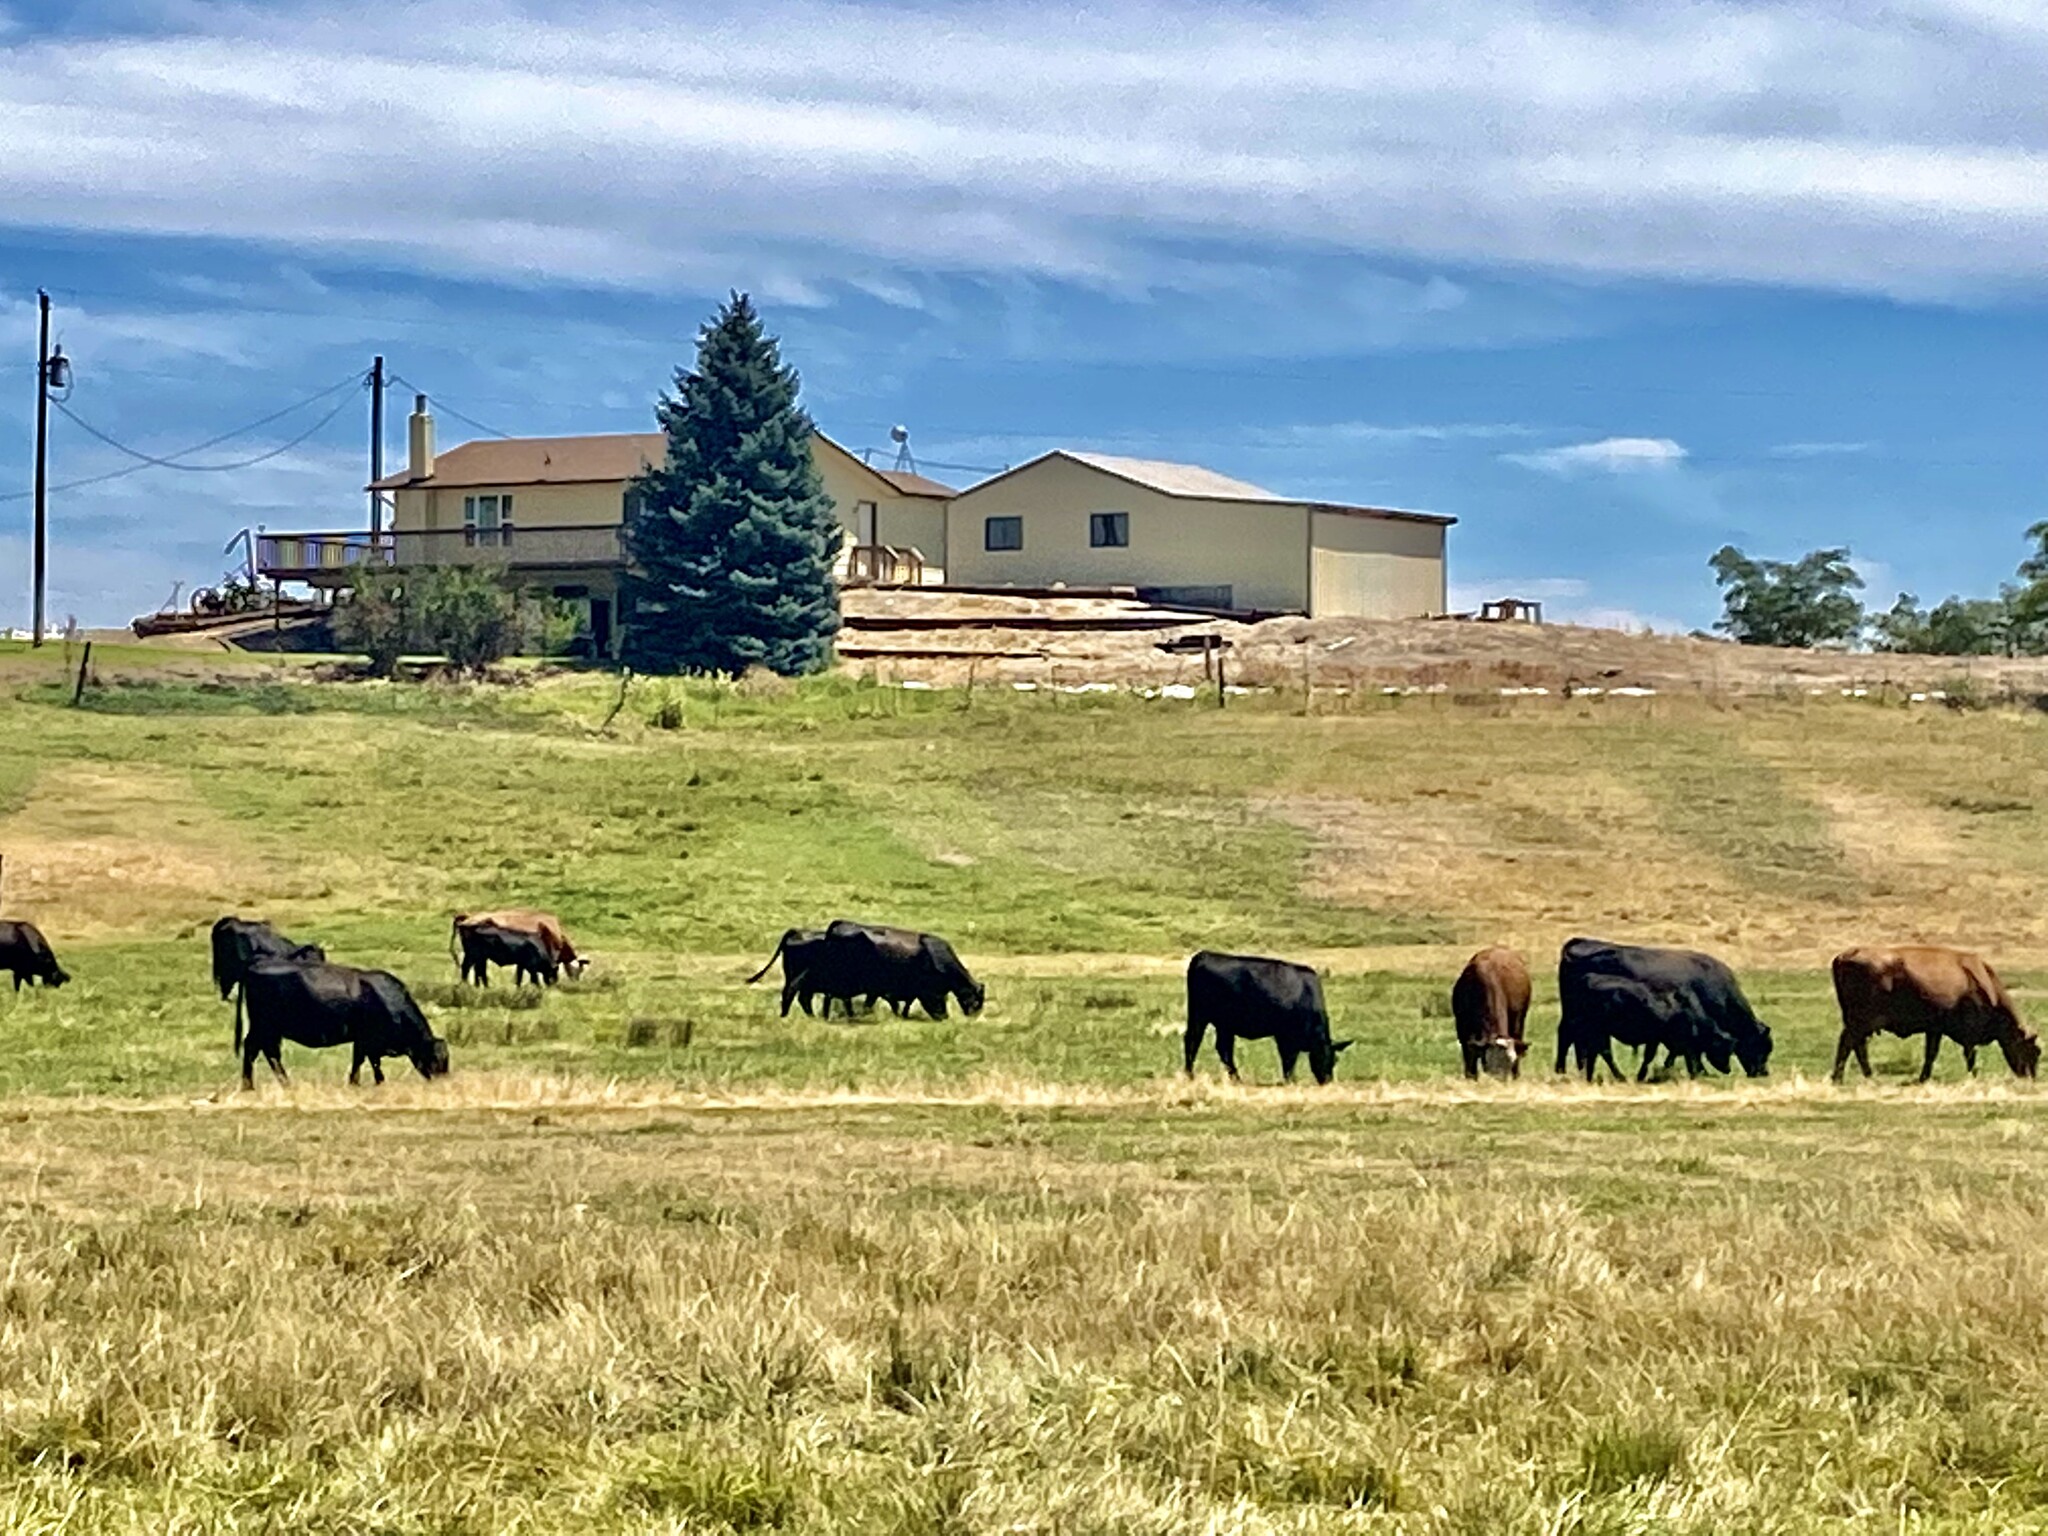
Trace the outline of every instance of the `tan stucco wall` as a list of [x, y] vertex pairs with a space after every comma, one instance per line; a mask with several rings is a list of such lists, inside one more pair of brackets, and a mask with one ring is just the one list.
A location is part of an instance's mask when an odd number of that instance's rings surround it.
[[1444, 612], [1446, 603], [1445, 530], [1441, 525], [1317, 512], [1313, 515], [1309, 612], [1316, 617], [1406, 618]]
[[837, 517], [846, 535], [842, 550], [853, 547], [858, 537], [856, 514], [859, 502], [874, 502], [877, 508], [875, 543], [896, 548], [914, 548], [924, 557], [927, 581], [936, 580], [943, 569], [946, 520], [945, 502], [930, 499], [889, 495], [884, 485], [868, 474], [853, 460], [824, 445], [814, 449], [814, 459], [824, 488], [834, 501]]
[[482, 494], [510, 494], [513, 498], [512, 521], [516, 527], [600, 527], [622, 522], [625, 483], [616, 481], [571, 485], [402, 489], [395, 494], [394, 532], [462, 528], [465, 497]]
[[[955, 498], [947, 517], [947, 580], [966, 585], [1118, 584], [1173, 587], [1230, 585], [1235, 606], [1297, 611], [1306, 608], [1308, 564], [1307, 511], [1303, 506], [1246, 504], [1171, 497], [1067, 459], [1052, 458]], [[1129, 547], [1118, 549], [1090, 548], [1090, 514], [1097, 511], [1129, 514]], [[1024, 522], [1024, 548], [1014, 552], [989, 552], [984, 549], [984, 521], [991, 516], [1021, 516]]]

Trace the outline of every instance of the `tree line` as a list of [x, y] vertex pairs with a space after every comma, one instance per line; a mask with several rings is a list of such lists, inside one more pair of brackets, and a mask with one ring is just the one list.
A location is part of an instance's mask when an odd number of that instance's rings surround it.
[[1739, 643], [1800, 648], [1865, 644], [1878, 651], [1916, 654], [2021, 656], [2048, 654], [2048, 520], [2026, 530], [2034, 549], [2018, 564], [2015, 580], [2004, 583], [1995, 597], [1951, 596], [1927, 608], [1914, 593], [1901, 592], [1888, 610], [1868, 610], [1859, 595], [1866, 587], [1845, 546], [1815, 550], [1794, 561], [1757, 560], [1731, 545], [1722, 547], [1709, 561], [1722, 597], [1724, 614], [1713, 626]]

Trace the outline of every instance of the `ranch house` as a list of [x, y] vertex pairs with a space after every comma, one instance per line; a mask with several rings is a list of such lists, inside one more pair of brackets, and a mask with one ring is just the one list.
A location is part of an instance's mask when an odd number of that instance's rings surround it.
[[[262, 534], [258, 540], [257, 567], [267, 579], [332, 588], [348, 586], [358, 566], [491, 565], [512, 572], [523, 584], [578, 605], [592, 650], [609, 654], [615, 643], [622, 555], [620, 535], [633, 480], [667, 451], [662, 433], [477, 440], [437, 455], [433, 419], [423, 395], [410, 418], [408, 464], [370, 488], [391, 498], [392, 512], [386, 533]], [[841, 577], [917, 584], [941, 580], [949, 487], [919, 475], [875, 469], [822, 434], [813, 434], [813, 459], [845, 531]]]
[[1154, 601], [1327, 616], [1401, 618], [1440, 614], [1447, 608], [1445, 533], [1456, 519], [1430, 514], [1287, 497], [1197, 466], [1056, 450], [956, 494], [947, 510], [944, 562], [948, 583], [967, 586], [1131, 586]]

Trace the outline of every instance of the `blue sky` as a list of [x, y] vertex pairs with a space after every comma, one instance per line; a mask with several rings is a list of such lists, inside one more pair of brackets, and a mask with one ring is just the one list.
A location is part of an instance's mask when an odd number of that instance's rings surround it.
[[[709, 308], [733, 286], [753, 291], [800, 370], [819, 425], [857, 450], [904, 424], [931, 472], [958, 484], [1056, 445], [1196, 461], [1284, 492], [1453, 513], [1454, 596], [1543, 595], [1560, 615], [1683, 629], [1717, 613], [1706, 557], [1725, 541], [1770, 556], [1847, 543], [1870, 578], [1872, 601], [1994, 589], [2048, 504], [2048, 11], [2035, 0], [1569, 5], [1480, 0], [1362, 6], [875, 6], [816, 0], [704, 6], [419, 4], [372, 13], [310, 4], [0, 4], [0, 382], [0, 627], [25, 622], [35, 287], [52, 291], [80, 418], [129, 445], [163, 456], [341, 383], [376, 354], [438, 400], [444, 444], [473, 434], [450, 410], [510, 433], [638, 430]], [[354, 527], [365, 517], [367, 398], [344, 390], [193, 459], [229, 463], [280, 448], [346, 404], [299, 447], [232, 474], [148, 470], [53, 497], [52, 614], [115, 623], [223, 570], [221, 547], [239, 527]], [[59, 486], [127, 462], [60, 415], [52, 433]], [[393, 454], [407, 397], [393, 395]]]

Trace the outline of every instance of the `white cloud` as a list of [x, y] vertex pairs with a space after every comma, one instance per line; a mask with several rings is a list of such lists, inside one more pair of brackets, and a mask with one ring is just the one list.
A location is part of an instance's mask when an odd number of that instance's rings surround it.
[[1587, 473], [1619, 474], [1666, 470], [1676, 467], [1688, 457], [1686, 448], [1669, 438], [1613, 437], [1601, 440], [1527, 453], [1506, 454], [1505, 459], [1529, 468], [1560, 475]]
[[1796, 460], [1855, 455], [1871, 452], [1875, 444], [1858, 441], [1810, 441], [1806, 442], [1793, 442], [1775, 445], [1767, 451], [1772, 458]]
[[[368, 13], [329, 4], [168, 8], [163, 32], [48, 36], [0, 29], [0, 217], [18, 226], [202, 236], [357, 254], [380, 264], [534, 281], [713, 291], [738, 275], [801, 303], [846, 270], [1051, 274], [1122, 289], [1172, 267], [1190, 239], [1296, 251], [1389, 252], [1422, 262], [1503, 262], [1572, 272], [1765, 281], [1924, 296], [2043, 286], [2048, 230], [2048, 129], [2039, 110], [2048, 27], [2025, 0], [1923, 0], [1883, 9], [1830, 0], [1570, 8], [1556, 0], [1396, 0], [1387, 6], [1184, 10], [1133, 0], [1068, 11], [998, 0], [959, 23], [950, 11], [806, 0], [670, 8], [606, 2], [548, 17], [506, 4], [427, 3]], [[1454, 314], [1465, 297], [1455, 282], [1429, 279], [1420, 308]]]
[[1678, 635], [1688, 634], [1695, 627], [1675, 618], [1625, 607], [1605, 606], [1592, 606], [1580, 609], [1547, 615], [1552, 621], [1638, 633], [1647, 632]]

